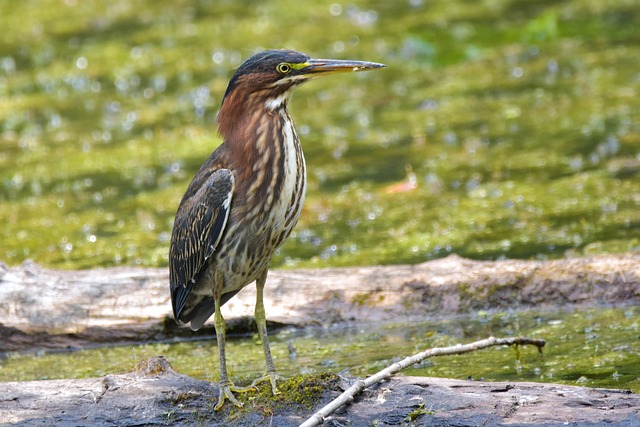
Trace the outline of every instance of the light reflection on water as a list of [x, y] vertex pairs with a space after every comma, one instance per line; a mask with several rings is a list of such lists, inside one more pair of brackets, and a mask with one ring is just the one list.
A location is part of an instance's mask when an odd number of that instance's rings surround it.
[[[513, 349], [505, 347], [492, 348], [470, 354], [430, 359], [403, 372], [407, 375], [438, 376], [462, 379], [559, 382], [597, 387], [628, 388], [640, 393], [640, 328], [638, 307], [623, 309], [596, 309], [585, 312], [566, 312], [484, 313], [445, 320], [405, 324], [336, 325], [325, 328], [285, 329], [271, 336], [273, 356], [279, 373], [286, 376], [327, 371], [359, 376], [371, 374], [405, 357], [433, 347], [441, 347], [483, 339], [489, 336], [506, 337], [522, 335], [546, 340], [543, 357], [532, 347], [520, 347], [521, 360], [517, 361]], [[104, 348], [64, 354], [12, 355], [0, 363], [0, 381], [107, 375], [131, 369], [139, 360], [156, 355], [165, 355], [178, 372], [204, 379], [218, 380], [217, 348], [215, 340]], [[231, 374], [238, 382], [247, 382], [263, 373], [264, 361], [258, 337], [227, 337], [227, 357]]]
[[[617, 0], [604, 9], [582, 0], [565, 5], [559, 14], [556, 5], [522, 2], [518, 8], [481, 2], [385, 2], [366, 1], [356, 6], [325, 1], [291, 7], [287, 0], [273, 0], [258, 8], [215, 2], [194, 7], [180, 3], [168, 8], [148, 0], [135, 3], [117, 0], [106, 6], [91, 2], [39, 3], [37, 14], [28, 3], [14, 2], [0, 17], [6, 48], [0, 55], [0, 218], [0, 260], [15, 265], [30, 257], [43, 265], [68, 268], [126, 265], [167, 266], [167, 241], [178, 202], [190, 178], [220, 141], [215, 131], [215, 116], [231, 72], [258, 47], [292, 47], [317, 56], [366, 59], [387, 63], [388, 67], [377, 73], [336, 76], [314, 82], [300, 90], [289, 108], [299, 128], [309, 168], [309, 191], [304, 213], [295, 234], [274, 259], [274, 266], [303, 267], [421, 262], [453, 252], [473, 259], [540, 258], [637, 250], [640, 243], [637, 114], [638, 27], [633, 24], [639, 9]], [[381, 244], [393, 238], [394, 246]]]

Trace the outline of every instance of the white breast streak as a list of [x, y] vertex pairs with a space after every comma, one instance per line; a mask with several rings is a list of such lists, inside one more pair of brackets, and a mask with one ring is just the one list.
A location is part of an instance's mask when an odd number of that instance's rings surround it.
[[296, 186], [299, 174], [296, 155], [295, 145], [294, 141], [295, 135], [291, 122], [287, 119], [284, 123], [288, 123], [282, 128], [285, 142], [282, 155], [284, 156], [284, 167], [286, 171], [280, 194], [278, 195], [274, 207], [274, 211], [278, 213], [275, 217], [280, 218], [282, 222], [286, 216], [293, 193], [297, 190]]

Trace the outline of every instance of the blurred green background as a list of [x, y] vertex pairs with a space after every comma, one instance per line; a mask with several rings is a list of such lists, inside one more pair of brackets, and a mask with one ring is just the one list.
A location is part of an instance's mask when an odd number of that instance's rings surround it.
[[230, 75], [243, 60], [262, 48], [292, 48], [313, 56], [377, 61], [389, 65], [384, 71], [327, 77], [298, 90], [290, 106], [305, 150], [310, 180], [305, 212], [295, 232], [274, 260], [274, 267], [305, 267], [420, 262], [454, 253], [476, 259], [521, 258], [553, 258], [576, 255], [638, 251], [640, 243], [640, 3], [630, 0], [518, 1], [482, 0], [307, 2], [285, 0], [263, 1], [43, 0], [3, 1], [0, 9], [0, 260], [14, 266], [28, 258], [50, 267], [74, 269], [118, 265], [166, 266], [173, 215], [189, 180], [220, 141], [215, 129], [215, 116]]

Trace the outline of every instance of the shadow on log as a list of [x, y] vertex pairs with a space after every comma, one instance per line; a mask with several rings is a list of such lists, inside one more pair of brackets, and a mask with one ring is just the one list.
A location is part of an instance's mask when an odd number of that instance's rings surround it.
[[[265, 291], [265, 302], [271, 330], [283, 325], [304, 326], [345, 322], [423, 319], [486, 310], [563, 308], [600, 305], [627, 305], [640, 303], [640, 253], [547, 261], [506, 260], [502, 261], [472, 261], [453, 255], [446, 258], [415, 265], [386, 266], [308, 270], [277, 270], [270, 273]], [[177, 327], [171, 318], [167, 270], [129, 267], [76, 271], [49, 270], [28, 261], [17, 267], [0, 266], [0, 352], [46, 348], [72, 348], [111, 343], [126, 343], [163, 340], [178, 336], [189, 338], [215, 336], [212, 325], [196, 332]], [[256, 289], [250, 285], [227, 303], [223, 310], [228, 322], [229, 334], [251, 331]]]

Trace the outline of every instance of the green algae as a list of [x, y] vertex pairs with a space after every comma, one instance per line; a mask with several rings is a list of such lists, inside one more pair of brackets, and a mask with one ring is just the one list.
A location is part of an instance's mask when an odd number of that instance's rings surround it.
[[[305, 405], [312, 401], [304, 398], [314, 393], [314, 378], [323, 373], [362, 376], [369, 375], [401, 359], [429, 348], [466, 343], [492, 336], [500, 337], [525, 336], [547, 340], [542, 357], [534, 347], [520, 346], [516, 354], [512, 348], [498, 347], [463, 355], [429, 359], [406, 370], [401, 374], [496, 381], [534, 381], [629, 389], [640, 392], [640, 328], [638, 307], [621, 309], [592, 309], [584, 311], [550, 312], [491, 312], [479, 311], [469, 316], [410, 323], [372, 323], [368, 325], [335, 325], [322, 328], [297, 330], [293, 329], [282, 330], [271, 336], [272, 351], [278, 373], [291, 379], [280, 384], [287, 400], [299, 395], [297, 404]], [[217, 346], [213, 340], [169, 343], [153, 343], [136, 346], [100, 348], [64, 353], [7, 354], [0, 364], [0, 381], [90, 377], [129, 371], [141, 360], [157, 355], [165, 355], [176, 371], [206, 380], [218, 381]], [[260, 342], [257, 337], [227, 337], [227, 362], [231, 378], [239, 385], [247, 385], [264, 373], [264, 360]], [[243, 396], [245, 403], [254, 399], [258, 408], [271, 392], [269, 387], [263, 385], [257, 394], [249, 393]]]
[[[215, 114], [230, 75], [243, 59], [260, 47], [292, 47], [320, 57], [346, 57], [384, 62], [389, 68], [375, 73], [336, 76], [311, 83], [297, 93], [290, 108], [299, 128], [309, 167], [309, 191], [305, 210], [297, 230], [273, 261], [275, 267], [304, 267], [418, 262], [453, 253], [477, 259], [556, 257], [637, 250], [640, 243], [640, 146], [638, 86], [640, 6], [621, 0], [603, 6], [592, 0], [560, 2], [406, 2], [399, 4], [374, 1], [346, 4], [324, 1], [309, 4], [280, 0], [249, 6], [225, 2], [173, 2], [171, 7], [147, 0], [131, 1], [4, 2], [0, 19], [6, 35], [0, 43], [0, 173], [0, 260], [14, 266], [29, 257], [46, 266], [73, 268], [124, 265], [166, 266], [169, 237], [175, 208], [191, 176], [220, 141], [215, 131]], [[400, 185], [411, 178], [414, 187]]]
[[274, 396], [270, 386], [261, 386], [256, 394], [243, 394], [243, 402], [249, 402], [252, 407], [263, 408], [269, 408], [276, 411], [280, 408], [291, 408], [292, 404], [302, 409], [309, 410], [313, 408], [321, 398], [323, 394], [336, 388], [339, 380], [337, 374], [326, 372], [323, 373], [296, 375], [278, 382], [278, 388], [279, 394]]

